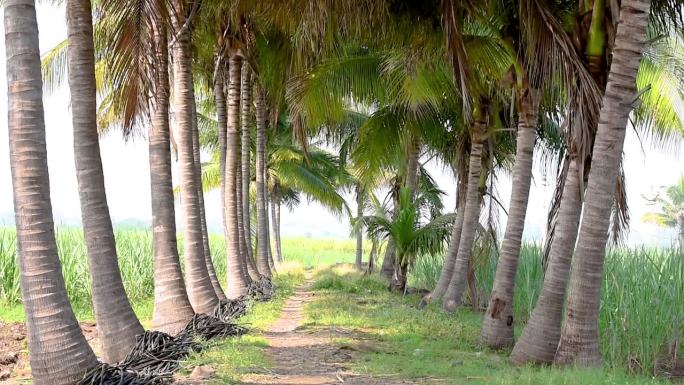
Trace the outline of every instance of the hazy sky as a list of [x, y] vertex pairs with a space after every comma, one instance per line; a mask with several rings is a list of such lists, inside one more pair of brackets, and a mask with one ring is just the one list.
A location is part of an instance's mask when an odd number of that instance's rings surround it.
[[[118, 132], [111, 132], [102, 138], [101, 145], [108, 200], [112, 217], [115, 222], [131, 221], [146, 222], [151, 218], [147, 144], [143, 136], [124, 142]], [[652, 149], [649, 143], [641, 143], [630, 129], [625, 148], [625, 164], [629, 204], [632, 223], [629, 244], [666, 243], [673, 239], [674, 233], [640, 222], [642, 215], [651, 209], [643, 197], [652, 197], [661, 186], [672, 184], [684, 173], [684, 162], [671, 151], [667, 153]], [[80, 224], [80, 213], [73, 159], [71, 124], [68, 87], [63, 87], [55, 93], [44, 97], [51, 192], [56, 224]], [[285, 235], [346, 237], [349, 233], [348, 219], [334, 217], [317, 204], [304, 202], [292, 212], [283, 211], [282, 230]], [[5, 58], [4, 38], [0, 45], [0, 123], [0, 224], [10, 224], [13, 219], [13, 209], [7, 133]], [[538, 240], [542, 237], [549, 200], [554, 188], [554, 178], [545, 178], [538, 164], [535, 164], [535, 178], [533, 183], [525, 233], [527, 239]], [[47, 5], [38, 5], [41, 52], [45, 52], [66, 37], [64, 9]], [[429, 164], [428, 168], [447, 195], [445, 202], [448, 210], [453, 210], [455, 185], [453, 177], [436, 164]], [[218, 192], [206, 193], [206, 199], [209, 227], [219, 232], [221, 222]], [[501, 202], [507, 205], [510, 192], [510, 180], [508, 175], [501, 175], [497, 188]], [[501, 213], [501, 225], [505, 225], [505, 215]], [[179, 183], [174, 169], [174, 184]]]

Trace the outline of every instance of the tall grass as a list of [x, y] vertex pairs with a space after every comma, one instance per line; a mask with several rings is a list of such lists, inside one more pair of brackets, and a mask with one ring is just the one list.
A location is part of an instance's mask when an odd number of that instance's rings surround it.
[[[684, 333], [684, 253], [675, 249], [649, 248], [641, 247], [634, 249], [612, 249], [607, 253], [599, 322], [602, 351], [608, 365], [614, 367], [625, 367], [650, 373], [658, 361], [666, 356], [668, 344]], [[544, 274], [541, 263], [541, 250], [537, 245], [527, 244], [522, 247], [517, 276], [514, 300], [514, 312], [519, 328], [529, 318], [541, 289]], [[438, 279], [443, 258], [424, 258], [415, 265], [413, 273], [413, 284], [430, 289]], [[496, 256], [491, 255], [477, 272], [477, 287], [487, 299], [493, 283], [496, 266]]]

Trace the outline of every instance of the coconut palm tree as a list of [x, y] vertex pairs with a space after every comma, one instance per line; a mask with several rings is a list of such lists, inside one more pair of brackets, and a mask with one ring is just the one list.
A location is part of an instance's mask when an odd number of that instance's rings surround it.
[[156, 23], [154, 33], [155, 51], [154, 96], [151, 102], [151, 122], [148, 136], [151, 192], [153, 241], [153, 254], [155, 298], [152, 328], [174, 335], [181, 331], [194, 315], [185, 286], [181, 269], [177, 245], [170, 145], [169, 105], [170, 87], [168, 76], [168, 51], [167, 32], [164, 23]]
[[230, 56], [229, 70], [227, 122], [226, 146], [225, 183], [225, 195], [224, 208], [226, 212], [226, 220], [228, 240], [227, 246], [228, 270], [228, 297], [236, 298], [246, 293], [249, 282], [249, 276], [247, 272], [244, 256], [240, 254], [240, 239], [237, 200], [238, 191], [236, 187], [237, 171], [239, 165], [238, 161], [240, 156], [239, 149], [239, 134], [240, 100], [242, 58], [237, 51]]
[[398, 266], [397, 270], [398, 280], [397, 288], [403, 292], [407, 289], [407, 280], [410, 266], [421, 256], [438, 254], [443, 251], [454, 218], [453, 215], [439, 215], [434, 217], [422, 218], [420, 207], [425, 204], [425, 198], [420, 192], [416, 195], [408, 187], [403, 187], [400, 192], [399, 205], [393, 217], [388, 216], [387, 213], [378, 213], [374, 215], [365, 216], [363, 220], [370, 238], [390, 238], [394, 239], [397, 254], [396, 259]]
[[199, 187], [195, 162], [194, 146], [195, 126], [194, 95], [192, 69], [192, 57], [190, 36], [188, 25], [192, 20], [187, 20], [185, 14], [193, 15], [183, 1], [176, 1], [174, 5], [175, 11], [170, 13], [174, 38], [171, 42], [172, 54], [174, 61], [173, 69], [174, 81], [174, 104], [178, 129], [178, 144], [180, 160], [181, 178], [181, 198], [184, 215], [184, 249], [186, 283], [189, 299], [196, 313], [210, 313], [218, 303], [218, 298], [215, 291], [208, 273], [204, 251], [200, 207]]
[[22, 299], [25, 312], [33, 382], [38, 385], [69, 385], [79, 380], [87, 370], [97, 365], [97, 360], [81, 331], [68, 299], [55, 239], [50, 193], [42, 98], [42, 87], [37, 23], [34, 2], [29, 0], [8, 0], [4, 5], [4, 17], [6, 61], [8, 88], [8, 124], [10, 161], [14, 199]]
[[135, 342], [135, 337], [144, 331], [131, 306], [124, 288], [119, 268], [113, 230], [105, 193], [104, 177], [100, 153], [97, 120], [95, 66], [95, 52], [93, 38], [92, 9], [89, 0], [72, 0], [67, 2], [68, 63], [69, 85], [71, 91], [74, 150], [83, 226], [88, 254], [88, 263], [91, 279], [94, 310], [102, 345], [103, 359], [108, 362], [118, 362], [126, 356]]
[[623, 0], [621, 4], [620, 21], [617, 28], [613, 56], [602, 106], [593, 154], [592, 169], [589, 174], [586, 197], [586, 207], [580, 228], [577, 250], [574, 256], [567, 301], [567, 314], [564, 322], [555, 362], [583, 366], [599, 366], [602, 360], [599, 349], [598, 318], [605, 252], [612, 206], [614, 198], [614, 181], [618, 178], [627, 123], [634, 102], [637, 97], [636, 80], [640, 60], [646, 46], [646, 33], [649, 20], [650, 0]]
[[653, 223], [663, 227], [678, 228], [679, 244], [679, 248], [684, 248], [684, 177], [682, 177], [674, 185], [670, 186], [665, 189], [665, 198], [658, 195], [654, 198], [649, 200], [654, 204], [660, 206], [660, 211], [646, 213], [641, 220], [648, 223]]

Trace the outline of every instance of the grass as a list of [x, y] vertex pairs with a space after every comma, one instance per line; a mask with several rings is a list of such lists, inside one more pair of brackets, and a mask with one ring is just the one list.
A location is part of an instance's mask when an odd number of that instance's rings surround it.
[[[599, 321], [602, 351], [606, 364], [611, 367], [624, 368], [630, 365], [648, 372], [652, 371], [657, 360], [666, 350], [667, 345], [674, 342], [675, 338], [684, 334], [684, 253], [675, 249], [648, 248], [612, 249], [606, 255], [605, 272]], [[514, 314], [519, 326], [529, 318], [541, 289], [544, 274], [541, 264], [540, 249], [533, 245], [523, 245], [516, 280], [514, 303]], [[426, 258], [414, 267], [412, 284], [431, 289], [438, 278], [442, 260]], [[486, 300], [492, 287], [496, 265], [496, 257], [492, 256], [483, 260], [477, 273], [479, 297]], [[522, 331], [518, 326], [517, 334]]]
[[[608, 367], [622, 370], [631, 366], [648, 373], [665, 350], [668, 343], [672, 343], [676, 335], [684, 335], [684, 255], [674, 249], [638, 248], [611, 250], [607, 255], [600, 318], [601, 347]], [[145, 324], [151, 318], [153, 287], [152, 262], [152, 239], [149, 230], [121, 228], [115, 232], [122, 275], [127, 292], [136, 312]], [[92, 320], [91, 297], [82, 230], [75, 228], [62, 227], [57, 229], [57, 242], [68, 292], [77, 316], [82, 320]], [[355, 240], [283, 238], [283, 250], [286, 261], [298, 263], [305, 268], [354, 261]], [[20, 303], [19, 274], [16, 262], [16, 243], [14, 229], [0, 226], [0, 322], [23, 322], [23, 311]], [[541, 288], [543, 278], [538, 245], [523, 245], [517, 278], [514, 307], [518, 333], [532, 310]], [[321, 276], [316, 288], [361, 295], [370, 287], [377, 291], [385, 290], [383, 286], [372, 278], [361, 278], [350, 280], [340, 276]], [[410, 285], [429, 289], [433, 287], [439, 275], [443, 258], [436, 256], [420, 258], [410, 270]], [[488, 297], [496, 266], [496, 255], [486, 255], [478, 259], [477, 282], [479, 296], [483, 301]], [[221, 282], [225, 281], [225, 248], [222, 235], [211, 235], [210, 244], [215, 266]], [[258, 316], [251, 314], [245, 318], [259, 329], [277, 317], [277, 309], [283, 305], [276, 300], [263, 306]], [[288, 294], [288, 285], [283, 283], [283, 295]], [[181, 238], [178, 250], [183, 250]]]
[[267, 347], [268, 343], [259, 333], [277, 318], [286, 300], [293, 294], [296, 287], [304, 282], [304, 270], [300, 263], [287, 263], [280, 266], [279, 273], [275, 278], [276, 292], [275, 296], [271, 301], [253, 303], [248, 313], [244, 317], [240, 318], [239, 323], [246, 326], [251, 330], [250, 334], [237, 338], [224, 339], [211, 342], [202, 352], [191, 356], [189, 360], [183, 364], [185, 374], [189, 373], [192, 368], [199, 365], [209, 365], [216, 370], [217, 377], [207, 384], [237, 384], [240, 375], [255, 368], [265, 368], [272, 365], [263, 352], [263, 348]]
[[[506, 361], [506, 354], [493, 352], [479, 345], [478, 336], [483, 315], [464, 308], [455, 314], [447, 313], [434, 304], [423, 310], [415, 309], [420, 297], [412, 295], [404, 297], [389, 293], [381, 279], [373, 277], [364, 277], [347, 268], [332, 268], [320, 273], [313, 286], [318, 292], [315, 300], [306, 307], [308, 325], [348, 328], [373, 342], [376, 348], [371, 351], [360, 350], [352, 365], [356, 372], [381, 376], [390, 375], [402, 378], [423, 378], [438, 379], [440, 384], [597, 384], [664, 384], [668, 382], [641, 376], [628, 375], [624, 370], [608, 367], [603, 370], [565, 370], [550, 368], [512, 367]], [[340, 340], [341, 345], [349, 342]]]

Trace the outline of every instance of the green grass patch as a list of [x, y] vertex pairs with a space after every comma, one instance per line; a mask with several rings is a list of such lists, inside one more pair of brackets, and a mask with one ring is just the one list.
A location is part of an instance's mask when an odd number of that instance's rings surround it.
[[[378, 278], [363, 277], [354, 272], [329, 269], [318, 274], [314, 286], [318, 292], [314, 301], [306, 307], [307, 325], [349, 328], [378, 346], [374, 351], [360, 350], [359, 355], [352, 364], [355, 371], [378, 376], [397, 376], [401, 378], [435, 378], [445, 384], [611, 384], [658, 384], [666, 382], [641, 376], [628, 375], [623, 370], [612, 368], [601, 370], [585, 371], [527, 367], [511, 367], [506, 360], [506, 353], [495, 352], [480, 346], [478, 337], [483, 315], [464, 308], [454, 314], [445, 312], [434, 303], [422, 310], [415, 308], [420, 299], [417, 295], [401, 296], [388, 292]], [[340, 345], [349, 341], [339, 340]]]
[[250, 330], [250, 334], [237, 338], [233, 338], [211, 341], [207, 347], [201, 353], [195, 354], [183, 365], [185, 374], [189, 374], [193, 367], [200, 365], [211, 365], [216, 371], [216, 377], [207, 384], [238, 384], [240, 374], [259, 372], [272, 365], [262, 350], [269, 345], [267, 341], [259, 334], [279, 316], [285, 302], [294, 292], [296, 287], [304, 282], [305, 276], [300, 264], [286, 264], [281, 266], [279, 273], [274, 279], [276, 290], [274, 298], [268, 302], [254, 302], [246, 315], [239, 319], [238, 323], [247, 326]]

